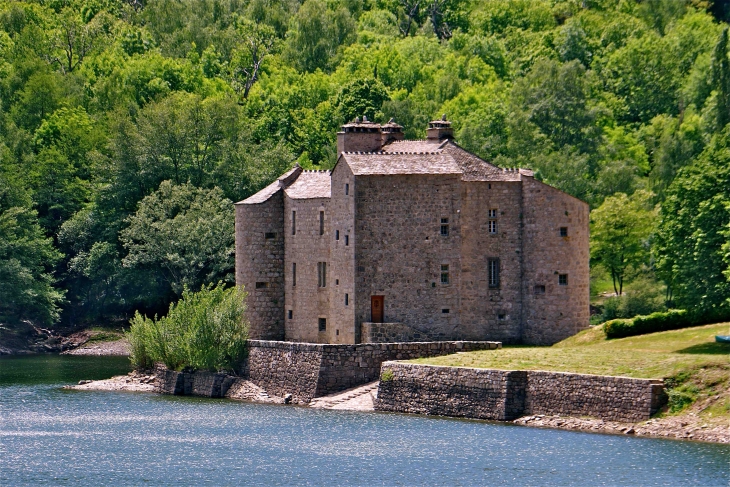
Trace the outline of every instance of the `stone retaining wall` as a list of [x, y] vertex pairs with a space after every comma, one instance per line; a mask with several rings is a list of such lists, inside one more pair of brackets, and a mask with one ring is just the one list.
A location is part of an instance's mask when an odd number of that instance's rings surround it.
[[156, 373], [161, 380], [158, 382], [159, 392], [166, 394], [181, 395], [192, 395], [216, 398], [224, 397], [226, 393], [236, 378], [224, 373], [213, 373], [205, 371], [187, 372], [179, 372], [166, 369], [158, 369]]
[[376, 410], [502, 420], [510, 420], [526, 414], [556, 414], [592, 416], [608, 420], [635, 422], [649, 419], [664, 404], [663, 383], [659, 380], [639, 379], [537, 371], [507, 371], [386, 362], [382, 367], [380, 386], [375, 404]]
[[501, 348], [501, 342], [423, 342], [349, 345], [327, 344], [314, 344], [272, 341], [250, 340], [247, 364], [244, 368], [244, 374], [251, 382], [264, 389], [270, 394], [280, 396], [291, 394], [294, 403], [308, 403], [311, 399], [340, 391], [375, 380], [379, 377], [382, 362], [389, 360], [407, 360], [415, 358], [444, 355], [462, 351], [484, 350]]
[[424, 332], [419, 331], [410, 326], [400, 323], [379, 323], [363, 322], [361, 325], [361, 339], [362, 343], [388, 343], [407, 342], [430, 341], [434, 339], [431, 336]]

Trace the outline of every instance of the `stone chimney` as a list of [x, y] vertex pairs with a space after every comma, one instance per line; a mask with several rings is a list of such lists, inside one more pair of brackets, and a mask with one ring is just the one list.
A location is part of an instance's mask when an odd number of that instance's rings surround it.
[[432, 140], [439, 141], [445, 139], [453, 139], [453, 130], [451, 127], [451, 122], [446, 119], [445, 113], [440, 120], [431, 121], [428, 126], [427, 133], [427, 139]]
[[381, 147], [393, 141], [398, 141], [404, 139], [403, 127], [399, 124], [395, 123], [392, 117], [386, 124], [382, 125], [381, 129], [382, 133], [382, 138]]
[[367, 120], [367, 117], [363, 117], [361, 121], [359, 117], [353, 121], [342, 126], [342, 131], [337, 133], [337, 146], [338, 156], [343, 152], [372, 152], [379, 151], [382, 146], [382, 128], [380, 124]]

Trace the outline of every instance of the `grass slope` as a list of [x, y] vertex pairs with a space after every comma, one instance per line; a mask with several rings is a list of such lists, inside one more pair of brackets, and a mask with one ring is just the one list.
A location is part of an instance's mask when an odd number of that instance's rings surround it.
[[611, 340], [607, 340], [600, 326], [591, 328], [550, 347], [522, 346], [506, 346], [500, 350], [469, 352], [445, 356], [413, 360], [412, 362], [425, 364], [509, 370], [541, 370], [643, 378], [658, 378], [665, 379], [670, 395], [669, 412], [678, 412], [696, 402], [702, 405], [698, 413], [730, 420], [730, 344], [715, 343], [714, 335], [730, 335], [730, 322]]

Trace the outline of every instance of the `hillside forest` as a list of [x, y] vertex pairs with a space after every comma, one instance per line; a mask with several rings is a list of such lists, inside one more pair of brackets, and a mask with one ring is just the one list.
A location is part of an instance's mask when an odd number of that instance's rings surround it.
[[28, 321], [38, 326], [75, 327], [128, 320], [137, 310], [148, 316], [162, 314], [187, 290], [220, 281], [233, 285], [233, 202], [249, 197], [296, 163], [306, 168], [332, 168], [336, 155], [336, 130], [357, 115], [384, 122], [392, 117], [404, 127], [407, 138], [423, 138], [428, 121], [447, 113], [459, 145], [500, 166], [533, 168], [537, 177], [591, 204], [592, 288], [597, 297], [594, 322], [674, 307], [724, 313], [730, 293], [730, 63], [728, 52], [728, 1], [714, 0], [134, 0], [0, 0], [0, 321], [5, 327]]

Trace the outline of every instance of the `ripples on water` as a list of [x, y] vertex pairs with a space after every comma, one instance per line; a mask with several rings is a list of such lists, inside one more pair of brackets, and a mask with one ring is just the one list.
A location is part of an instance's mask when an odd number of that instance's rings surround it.
[[[730, 446], [536, 429], [502, 424], [400, 415], [314, 410], [298, 407], [249, 404], [218, 400], [161, 396], [151, 394], [60, 391], [59, 384], [89, 377], [103, 363], [106, 375], [127, 365], [97, 359], [45, 358], [51, 362], [52, 378], [38, 379], [44, 369], [30, 359], [0, 360], [0, 485], [273, 485], [679, 485], [726, 486], [730, 485]], [[36, 369], [35, 381], [27, 375], [14, 382], [7, 371], [24, 363]]]

